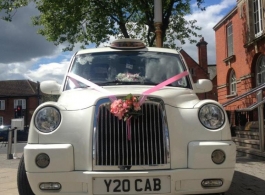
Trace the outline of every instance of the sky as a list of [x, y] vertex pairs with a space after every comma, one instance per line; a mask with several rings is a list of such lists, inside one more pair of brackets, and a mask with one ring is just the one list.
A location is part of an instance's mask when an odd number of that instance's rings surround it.
[[[70, 52], [63, 52], [64, 45], [55, 46], [53, 43], [49, 42], [42, 36], [37, 33], [37, 27], [34, 27], [31, 23], [31, 17], [38, 15], [38, 12], [32, 3], [31, 5], [19, 9], [14, 16], [12, 22], [7, 22], [0, 19], [0, 80], [20, 80], [27, 79], [35, 82], [39, 81], [52, 80], [62, 83], [63, 77], [67, 70], [71, 56], [79, 49], [78, 45]], [[186, 16], [186, 20], [197, 20], [196, 25], [202, 28], [198, 33], [202, 35], [207, 43], [208, 55], [208, 64], [215, 64], [216, 53], [215, 52], [215, 34], [213, 27], [227, 14], [236, 6], [236, 0], [204, 0], [203, 6], [207, 7], [205, 12], [198, 9], [196, 4], [192, 4], [192, 14]], [[198, 61], [198, 54], [196, 44], [189, 44], [188, 42], [184, 45], [177, 45], [183, 48], [195, 61]], [[197, 0], [190, 0], [194, 3]], [[93, 45], [89, 47], [94, 47]]]

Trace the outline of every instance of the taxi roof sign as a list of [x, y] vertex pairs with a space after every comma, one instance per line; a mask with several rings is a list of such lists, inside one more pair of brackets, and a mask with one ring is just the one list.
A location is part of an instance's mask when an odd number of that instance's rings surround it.
[[111, 48], [120, 49], [137, 49], [144, 48], [146, 47], [144, 43], [140, 40], [134, 39], [124, 38], [126, 39], [121, 39], [113, 41], [110, 46]]

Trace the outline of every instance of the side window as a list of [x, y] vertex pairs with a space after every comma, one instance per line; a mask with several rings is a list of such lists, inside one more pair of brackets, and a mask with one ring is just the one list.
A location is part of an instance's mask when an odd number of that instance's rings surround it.
[[256, 86], [257, 86], [264, 83], [265, 81], [265, 56], [263, 55], [261, 56], [260, 56], [257, 62], [256, 67]]
[[262, 32], [263, 27], [262, 20], [263, 12], [262, 8], [262, 4], [261, 0], [253, 0], [253, 10], [254, 26], [254, 31], [255, 37], [258, 37], [262, 34], [263, 30]]
[[5, 100], [0, 100], [0, 110], [5, 110]]
[[227, 34], [227, 57], [229, 57], [233, 55], [234, 54], [233, 49], [233, 28], [232, 23], [229, 23], [226, 28]]
[[22, 109], [26, 109], [26, 100], [24, 99], [18, 99], [14, 100], [14, 109], [18, 107], [16, 106], [22, 106]]
[[230, 95], [235, 95], [237, 92], [237, 84], [236, 75], [234, 70], [233, 69], [230, 73], [229, 82], [230, 91]]

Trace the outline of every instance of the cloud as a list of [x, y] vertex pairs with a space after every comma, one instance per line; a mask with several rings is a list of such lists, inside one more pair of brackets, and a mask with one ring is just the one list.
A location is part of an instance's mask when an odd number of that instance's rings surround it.
[[[208, 64], [215, 64], [216, 62], [216, 58], [215, 37], [215, 33], [213, 29], [214, 26], [228, 13], [233, 9], [236, 4], [236, 2], [234, 1], [228, 0], [224, 0], [217, 4], [213, 5], [209, 5], [205, 4], [206, 8], [206, 11], [202, 11], [197, 8], [197, 5], [193, 4], [193, 12], [192, 14], [185, 17], [188, 20], [197, 20], [197, 21], [196, 25], [202, 27], [202, 30], [198, 31], [197, 32], [203, 36], [205, 41], [209, 44], [207, 45], [208, 59]], [[198, 53], [197, 49], [196, 44], [186, 44], [184, 45], [179, 45], [196, 61], [198, 61]], [[199, 38], [197, 38], [198, 40], [199, 42]]]
[[13, 18], [13, 22], [7, 22], [3, 20], [0, 20], [1, 31], [0, 36], [0, 63], [6, 63], [23, 62], [27, 61], [32, 58], [36, 58], [39, 57], [52, 55], [52, 54], [61, 47], [57, 47], [52, 43], [48, 42], [45, 38], [37, 33], [37, 27], [33, 27], [31, 23], [31, 17], [38, 14], [38, 11], [35, 9], [34, 4], [31, 3], [29, 6], [18, 9], [16, 13]]
[[[0, 33], [0, 80], [16, 80], [27, 79], [35, 81], [40, 81], [50, 79], [54, 79], [61, 82], [64, 74], [65, 65], [70, 59], [74, 51], [70, 53], [63, 53], [62, 50], [66, 45], [55, 46], [53, 43], [47, 41], [43, 36], [37, 34], [37, 29], [40, 27], [34, 27], [31, 22], [31, 17], [39, 14], [33, 3], [32, 3], [27, 6], [18, 9], [11, 23], [0, 19], [0, 24], [1, 28]], [[65, 60], [61, 62], [58, 62], [58, 55]], [[58, 63], [49, 63], [55, 59]], [[48, 62], [47, 64], [39, 63], [44, 61]], [[76, 50], [81, 45], [77, 44]], [[60, 72], [59, 67], [63, 68]]]
[[68, 66], [70, 62], [70, 56], [63, 56], [64, 59], [60, 61], [56, 60], [53, 58], [49, 59], [49, 61], [56, 61], [58, 62], [46, 63], [42, 64], [38, 63], [38, 66], [34, 69], [32, 68], [35, 63], [40, 59], [32, 59], [28, 61], [21, 63], [10, 63], [6, 64], [0, 63], [0, 69], [4, 71], [0, 71], [0, 80], [22, 80], [26, 79], [37, 82], [35, 81], [53, 80], [58, 81], [56, 82], [61, 83], [66, 72]]
[[58, 82], [58, 83], [62, 83], [63, 78], [67, 70], [69, 63], [69, 61], [64, 60], [64, 61], [45, 64], [40, 64], [39, 68], [34, 70], [29, 70], [25, 73], [25, 77], [31, 80], [38, 81], [50, 80], [54, 80]]
[[29, 67], [31, 62], [27, 63], [16, 63], [12, 62], [14, 63], [0, 63], [0, 80], [18, 80], [25, 79], [25, 77], [24, 73], [28, 70], [28, 65]]

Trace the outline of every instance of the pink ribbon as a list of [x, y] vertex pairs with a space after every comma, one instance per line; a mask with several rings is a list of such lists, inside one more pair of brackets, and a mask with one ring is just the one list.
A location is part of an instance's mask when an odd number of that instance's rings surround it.
[[[185, 71], [181, 73], [172, 77], [161, 83], [143, 92], [140, 98], [139, 104], [142, 105], [145, 100], [146, 100], [147, 96], [148, 95], [162, 88], [167, 85], [172, 83], [188, 75], [188, 73], [189, 72]], [[79, 86], [78, 83], [72, 80], [73, 79], [77, 81], [81, 82], [103, 93], [108, 94], [109, 99], [113, 102], [113, 101], [117, 100], [117, 98], [107, 90], [84, 78], [77, 75], [73, 73], [68, 73], [68, 75], [67, 75], [70, 79], [76, 86]], [[131, 140], [131, 121], [130, 121], [132, 116], [131, 116], [126, 120], [127, 138], [129, 140]]]
[[[68, 75], [67, 75], [71, 80], [71, 82], [73, 78], [75, 80], [83, 83], [98, 91], [103, 93], [108, 94], [109, 99], [113, 102], [113, 101], [117, 100], [117, 98], [107, 90], [88, 80], [73, 73], [68, 73]], [[76, 85], [75, 81], [74, 84]]]
[[143, 92], [139, 102], [141, 106], [142, 104], [145, 100], [147, 96], [148, 95], [162, 88], [167, 85], [172, 83], [188, 75], [188, 73], [189, 72], [185, 71], [181, 73], [172, 77], [161, 83]]
[[[146, 96], [162, 88], [167, 85], [172, 83], [188, 75], [188, 73], [189, 72], [185, 71], [181, 73], [172, 77], [161, 83], [143, 92], [139, 102], [141, 106], [142, 104], [146, 98]], [[73, 81], [73, 79], [77, 81], [81, 82], [101, 92], [109, 95], [109, 98], [112, 102], [116, 100], [117, 98], [107, 90], [88, 80], [73, 73], [68, 73], [68, 75], [67, 75], [76, 86], [79, 86], [78, 83]]]
[[131, 115], [126, 121], [127, 136], [127, 138], [130, 142], [131, 138], [131, 121], [130, 121], [132, 117]]

